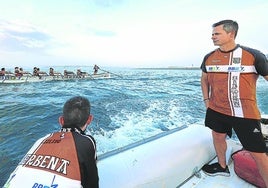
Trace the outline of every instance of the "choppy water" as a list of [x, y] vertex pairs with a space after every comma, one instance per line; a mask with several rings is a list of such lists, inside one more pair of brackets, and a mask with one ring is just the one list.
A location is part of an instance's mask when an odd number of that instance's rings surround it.
[[[202, 99], [200, 84], [201, 70], [181, 70], [123, 69], [117, 70], [109, 69], [114, 78], [106, 80], [94, 80], [62, 81], [35, 83], [8, 85], [0, 85], [1, 90], [0, 97], [0, 184], [1, 187], [7, 179], [9, 175], [15, 168], [20, 160], [37, 139], [51, 132], [59, 130], [58, 118], [61, 114], [63, 103], [72, 96], [80, 95], [85, 96], [91, 101], [92, 107], [91, 111], [94, 116], [94, 120], [88, 130], [95, 138], [97, 142], [98, 155], [100, 154], [151, 136], [164, 131], [203, 120], [205, 109]], [[258, 82], [258, 92], [257, 94], [261, 113], [268, 114], [267, 83], [262, 77]]]

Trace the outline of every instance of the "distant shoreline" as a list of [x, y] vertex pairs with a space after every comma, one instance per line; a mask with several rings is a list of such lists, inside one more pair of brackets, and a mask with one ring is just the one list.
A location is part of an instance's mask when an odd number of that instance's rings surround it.
[[[110, 69], [108, 68], [115, 69], [128, 69], [145, 70], [200, 70], [200, 67], [176, 67], [171, 66], [169, 67], [105, 67], [105, 69]], [[44, 69], [48, 71], [50, 67], [54, 68], [55, 70], [58, 69], [69, 69], [88, 68], [92, 69], [92, 66], [85, 65], [73, 65], [67, 66], [69, 65], [63, 66], [59, 66], [55, 65], [57, 66], [42, 66], [39, 68], [43, 71]], [[22, 68], [24, 69], [22, 70], [26, 71], [30, 71], [34, 68], [32, 67], [26, 66]], [[11, 72], [15, 69], [12, 67], [5, 67], [6, 71], [11, 71]]]
[[200, 67], [167, 67], [165, 68], [133, 68], [135, 69], [139, 69], [154, 70], [200, 70]]

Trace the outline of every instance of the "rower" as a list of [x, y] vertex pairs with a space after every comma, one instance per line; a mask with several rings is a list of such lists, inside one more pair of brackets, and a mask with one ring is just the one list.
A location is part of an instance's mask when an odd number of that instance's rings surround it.
[[3, 79], [5, 79], [5, 75], [6, 73], [5, 68], [1, 68], [0, 74], [0, 78]]
[[93, 70], [94, 70], [94, 74], [98, 74], [97, 73], [100, 68], [95, 64]]

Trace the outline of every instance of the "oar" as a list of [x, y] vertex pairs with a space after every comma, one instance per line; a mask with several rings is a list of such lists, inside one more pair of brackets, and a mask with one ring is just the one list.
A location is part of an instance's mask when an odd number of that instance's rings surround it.
[[99, 70], [101, 70], [108, 73], [112, 74], [121, 78], [123, 78], [123, 76], [113, 73], [110, 72], [102, 69]]
[[92, 75], [88, 73], [88, 74], [92, 80], [95, 80], [93, 76]]

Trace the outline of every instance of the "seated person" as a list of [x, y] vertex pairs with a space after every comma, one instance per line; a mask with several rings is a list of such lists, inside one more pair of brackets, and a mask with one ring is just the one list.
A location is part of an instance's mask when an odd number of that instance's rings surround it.
[[74, 72], [70, 71], [64, 70], [64, 77], [70, 78], [74, 78], [75, 76]]
[[48, 187], [61, 187], [65, 188], [68, 187], [99, 188], [99, 180], [97, 164], [96, 140], [90, 135], [86, 134], [86, 130], [93, 118], [90, 107], [91, 107], [89, 100], [87, 98], [79, 96], [75, 96], [66, 101], [63, 107], [62, 114], [59, 118], [59, 122], [61, 126], [61, 129], [48, 134], [42, 138], [40, 138], [28, 152], [19, 164], [17, 168], [10, 176], [4, 187]]
[[48, 74], [46, 72], [42, 71], [40, 71], [40, 68], [37, 68], [38, 75], [41, 76], [47, 76]]
[[28, 74], [27, 75], [31, 73], [28, 72], [23, 70], [23, 68], [19, 68], [19, 75], [20, 73], [22, 77], [24, 74]]
[[15, 68], [14, 72], [16, 77], [22, 77], [23, 75], [24, 74], [20, 71], [19, 67], [15, 67]]
[[89, 74], [86, 72], [82, 72], [81, 69], [77, 69], [77, 77], [79, 78], [83, 78]]
[[33, 76], [39, 76], [38, 69], [39, 68], [35, 67], [33, 69]]
[[1, 68], [0, 74], [0, 78], [5, 79], [5, 75], [6, 73], [5, 68]]
[[54, 71], [53, 67], [52, 69], [51, 67], [49, 70], [49, 75], [51, 76], [55, 76]]
[[1, 68], [0, 75], [1, 76], [5, 76], [5, 68]]

